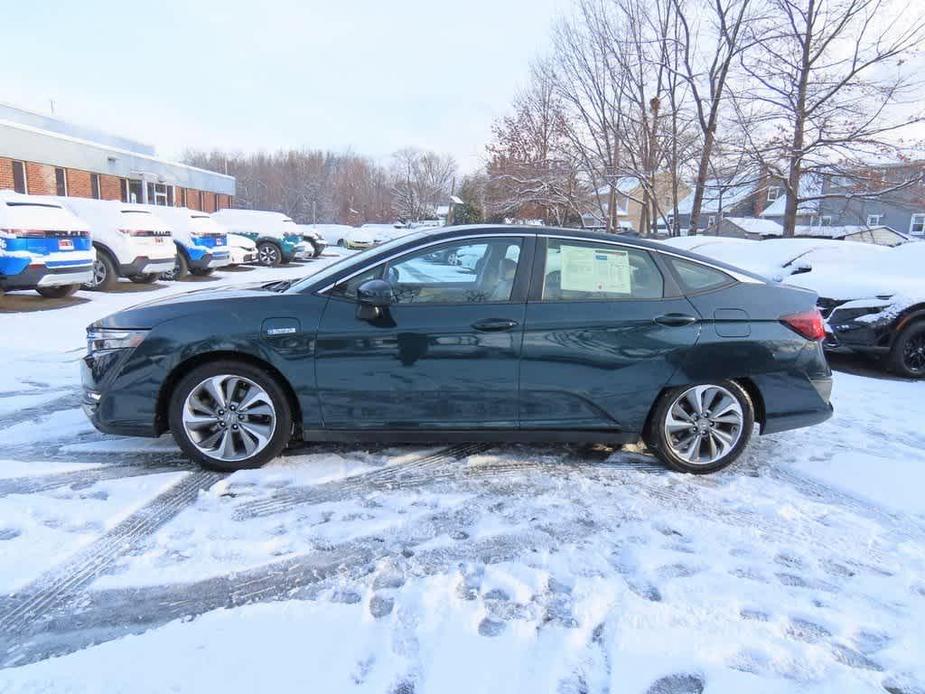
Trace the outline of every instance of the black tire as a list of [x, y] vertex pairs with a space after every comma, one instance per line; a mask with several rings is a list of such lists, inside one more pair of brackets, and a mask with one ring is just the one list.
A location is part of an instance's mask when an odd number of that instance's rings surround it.
[[345, 242], [343, 238], [342, 238], [338, 240], [336, 245], [342, 248], [345, 247]]
[[283, 261], [283, 254], [280, 246], [272, 242], [265, 241], [258, 244], [257, 252], [258, 254], [257, 261], [258, 264], [265, 267], [278, 267]]
[[191, 268], [189, 272], [195, 276], [203, 277], [212, 275], [215, 269], [212, 268]]
[[43, 297], [59, 299], [71, 296], [80, 288], [80, 285], [74, 284], [72, 285], [47, 286], [35, 288], [38, 293]]
[[82, 289], [96, 291], [109, 291], [113, 289], [117, 286], [119, 277], [118, 270], [110, 255], [105, 251], [97, 247], [97, 256], [93, 266], [93, 275], [94, 279], [89, 283], [81, 285]]
[[[169, 427], [178, 445], [185, 454], [206, 468], [227, 472], [260, 467], [279, 455], [289, 443], [292, 429], [292, 417], [289, 402], [283, 389], [276, 379], [262, 369], [247, 363], [233, 360], [221, 360], [202, 365], [189, 372], [174, 388], [168, 404], [168, 419]], [[186, 399], [195, 388], [211, 376], [231, 375], [249, 379], [264, 389], [272, 401], [276, 416], [275, 429], [267, 445], [251, 457], [233, 461], [225, 461], [208, 456], [198, 449], [190, 438], [183, 424], [183, 410]]]
[[[723, 380], [707, 384], [695, 384], [671, 389], [665, 392], [656, 404], [647, 426], [645, 441], [648, 447], [667, 465], [676, 471], [695, 474], [708, 474], [727, 467], [738, 459], [748, 444], [753, 431], [755, 420], [755, 409], [749, 394], [738, 384], [732, 381]], [[719, 387], [728, 392], [735, 400], [741, 409], [742, 419], [737, 440], [728, 452], [715, 461], [707, 463], [691, 463], [676, 453], [667, 433], [666, 422], [671, 409], [682, 395], [698, 385]]]
[[130, 281], [137, 284], [151, 284], [157, 281], [159, 277], [159, 274], [151, 273], [145, 274], [139, 274], [133, 275], [129, 277]]
[[323, 245], [313, 240], [309, 240], [310, 245], [311, 245], [313, 250], [312, 257], [317, 258], [321, 256], [324, 249]]
[[925, 377], [925, 320], [918, 320], [904, 327], [894, 340], [888, 359], [888, 364], [891, 371], [903, 377], [917, 379]]
[[178, 252], [175, 258], [175, 265], [172, 271], [165, 272], [160, 274], [159, 278], [166, 281], [180, 281], [186, 278], [190, 271], [189, 264], [184, 253]]

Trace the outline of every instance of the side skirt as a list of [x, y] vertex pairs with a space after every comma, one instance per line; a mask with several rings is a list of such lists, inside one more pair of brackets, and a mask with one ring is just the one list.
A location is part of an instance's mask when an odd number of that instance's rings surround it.
[[395, 443], [455, 443], [478, 442], [507, 443], [602, 443], [623, 444], [636, 442], [640, 439], [640, 434], [594, 430], [521, 430], [517, 429], [495, 430], [431, 430], [427, 431], [385, 430], [308, 429], [302, 432], [302, 440], [316, 442], [337, 442], [341, 443], [362, 442]]

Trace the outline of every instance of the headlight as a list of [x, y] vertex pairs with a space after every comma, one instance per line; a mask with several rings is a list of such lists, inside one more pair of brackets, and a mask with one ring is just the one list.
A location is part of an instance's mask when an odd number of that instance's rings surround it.
[[135, 348], [142, 342], [148, 331], [144, 330], [127, 330], [88, 328], [87, 335], [88, 354], [93, 354], [123, 349]]

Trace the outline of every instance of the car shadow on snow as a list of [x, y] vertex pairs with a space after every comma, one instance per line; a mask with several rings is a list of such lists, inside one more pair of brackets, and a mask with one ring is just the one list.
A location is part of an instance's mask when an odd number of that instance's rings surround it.
[[45, 311], [88, 303], [89, 299], [73, 296], [58, 299], [46, 298], [34, 293], [26, 294], [17, 293], [0, 296], [0, 313], [27, 313]]

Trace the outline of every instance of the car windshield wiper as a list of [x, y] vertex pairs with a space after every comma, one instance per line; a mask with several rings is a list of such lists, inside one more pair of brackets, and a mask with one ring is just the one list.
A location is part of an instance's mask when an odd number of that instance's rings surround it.
[[270, 291], [281, 293], [287, 290], [294, 282], [294, 280], [281, 280], [279, 281], [270, 282], [261, 286], [261, 288]]

